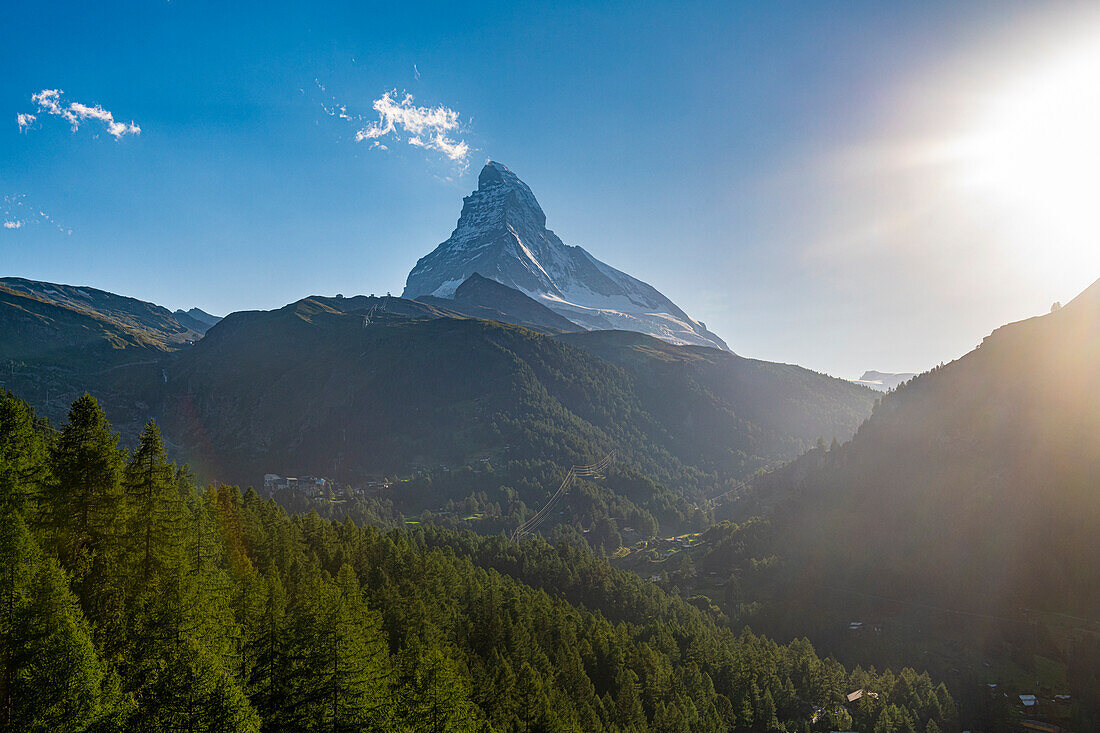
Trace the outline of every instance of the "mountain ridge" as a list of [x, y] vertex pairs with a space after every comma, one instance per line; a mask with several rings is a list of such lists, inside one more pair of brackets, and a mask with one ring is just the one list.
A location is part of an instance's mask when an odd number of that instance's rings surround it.
[[[884, 397], [850, 442], [825, 455], [810, 454], [766, 477], [763, 492], [789, 492], [788, 535], [801, 556], [848, 570], [853, 577], [874, 578], [873, 592], [1001, 612], [1021, 606], [1100, 617], [1100, 577], [1092, 560], [1100, 551], [1095, 529], [1100, 520], [1100, 397], [1094, 383], [1100, 371], [1100, 279], [1060, 310], [997, 327], [977, 348], [957, 360], [915, 377]], [[828, 537], [861, 537], [857, 555]], [[973, 587], [984, 578], [998, 591], [974, 598]]]
[[456, 311], [471, 317], [500, 321], [548, 332], [580, 331], [581, 327], [521, 292], [474, 272], [457, 288], [451, 298], [444, 298], [428, 295], [419, 296], [416, 300], [444, 309]]
[[[156, 417], [173, 452], [209, 480], [256, 483], [263, 474], [321, 475], [354, 482], [441, 465], [475, 467], [487, 456], [497, 462], [497, 480], [534, 504], [562, 466], [584, 463], [613, 449], [624, 459], [617, 485], [584, 489], [600, 509], [576, 510], [580, 517], [611, 513], [634, 527], [687, 522], [695, 502], [775, 461], [793, 458], [821, 435], [847, 438], [870, 411], [874, 396], [864, 388], [796, 367], [753, 361], [713, 347], [676, 345], [636, 331], [565, 331], [547, 323], [536, 329], [508, 323], [492, 305], [518, 312], [524, 308], [570, 323], [523, 294], [487, 278], [472, 276], [454, 299], [310, 296], [275, 310], [231, 312], [200, 337], [183, 329], [169, 345], [158, 330], [134, 336], [117, 321], [0, 287], [0, 316], [15, 324], [36, 308], [48, 330], [36, 331], [17, 355], [5, 339], [0, 358], [21, 358], [0, 381], [60, 423], [66, 405], [88, 390], [101, 399], [112, 420], [134, 435], [148, 419]], [[429, 506], [469, 497], [470, 486], [437, 478], [431, 486], [419, 488]], [[167, 310], [114, 296], [103, 302], [168, 317], [169, 330], [182, 329]], [[50, 346], [67, 340], [72, 334], [73, 348], [59, 352]]]
[[0, 279], [0, 285], [10, 296], [27, 298], [74, 313], [82, 314], [103, 323], [108, 323], [138, 344], [164, 349], [178, 348], [198, 339], [203, 333], [181, 321], [168, 309], [153, 303], [87, 286], [76, 286], [9, 277]]
[[[554, 406], [543, 407], [554, 421], [580, 419], [604, 435], [599, 442], [648, 429], [656, 440], [682, 454], [684, 461], [742, 475], [780, 456], [793, 457], [825, 429], [846, 438], [870, 408], [873, 396], [862, 388], [799, 368], [747, 360], [719, 349], [676, 346], [636, 332], [582, 332], [542, 335], [520, 326], [450, 315], [430, 303], [392, 298], [389, 310], [376, 309], [367, 298], [330, 299], [313, 297], [274, 311], [239, 312], [226, 317], [196, 346], [174, 360], [166, 396], [202, 398], [187, 414], [215, 418], [237, 413], [232, 431], [207, 425], [209, 435], [248, 436], [253, 402], [271, 409], [286, 396], [316, 387], [326, 394], [353, 391], [340, 398], [319, 394], [283, 411], [289, 418], [287, 439], [301, 432], [291, 426], [300, 419], [316, 428], [334, 420], [349, 431], [356, 414], [373, 415], [369, 445], [393, 431], [376, 432], [388, 422], [414, 425], [432, 438], [413, 451], [395, 446], [378, 453], [376, 470], [363, 463], [356, 471], [395, 470], [420, 461], [454, 462], [464, 455], [495, 450], [518, 439], [500, 435], [490, 440], [475, 415], [488, 408], [517, 420], [525, 400], [550, 398]], [[760, 371], [770, 390], [802, 400], [820, 390], [825, 397], [803, 402], [805, 411], [825, 418], [794, 429], [788, 420], [744, 419], [739, 414], [758, 415], [745, 391], [724, 392], [714, 386], [746, 371]], [[398, 401], [391, 407], [366, 403], [339, 418], [363, 396], [380, 390]], [[262, 390], [248, 399], [232, 398], [240, 406], [229, 412], [209, 401], [214, 396]], [[241, 455], [257, 455], [274, 437], [264, 428], [261, 439]], [[332, 455], [311, 459], [301, 472], [332, 465]], [[663, 379], [673, 380], [678, 400], [662, 396]], [[425, 424], [416, 411], [439, 412], [440, 417]], [[331, 403], [340, 415], [328, 416], [317, 406]], [[303, 356], [271, 357], [288, 351], [294, 343]], [[452, 412], [462, 404], [477, 405], [474, 413]], [[338, 441], [309, 440], [311, 445], [343, 444]], [[490, 390], [491, 374], [499, 375], [500, 385]], [[704, 447], [686, 440], [698, 432]], [[174, 410], [167, 403], [161, 408], [167, 420]], [[399, 302], [414, 312], [396, 313]], [[453, 425], [436, 436], [438, 424]], [[737, 467], [756, 454], [761, 460]], [[267, 393], [270, 384], [281, 384], [277, 392]], [[260, 420], [269, 424], [276, 412]], [[616, 357], [628, 348], [631, 356]], [[467, 444], [470, 435], [483, 436]]]
[[187, 323], [196, 331], [203, 333], [222, 319], [221, 317], [212, 315], [195, 306], [187, 310], [178, 309], [172, 314], [182, 323]]

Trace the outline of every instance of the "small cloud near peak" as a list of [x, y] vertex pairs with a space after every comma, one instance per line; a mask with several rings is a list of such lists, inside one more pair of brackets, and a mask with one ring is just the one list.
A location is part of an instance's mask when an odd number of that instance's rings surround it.
[[460, 129], [459, 112], [442, 105], [431, 108], [416, 106], [412, 95], [407, 93], [398, 101], [395, 90], [384, 94], [373, 102], [373, 108], [379, 113], [379, 120], [357, 131], [356, 140], [377, 140], [390, 136], [399, 140], [402, 134], [406, 135], [408, 144], [418, 147], [439, 151], [451, 160], [464, 164], [468, 163], [469, 147], [465, 141], [453, 139], [452, 135]]

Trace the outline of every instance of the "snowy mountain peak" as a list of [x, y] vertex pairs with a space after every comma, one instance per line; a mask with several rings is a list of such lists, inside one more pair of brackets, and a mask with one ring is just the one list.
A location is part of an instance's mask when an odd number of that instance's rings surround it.
[[530, 188], [505, 166], [490, 160], [479, 174], [478, 189], [464, 199], [458, 223], [450, 238], [417, 262], [410, 274], [403, 294], [407, 299], [427, 295], [452, 299], [456, 288], [474, 272], [525, 293], [571, 321], [587, 329], [617, 329], [643, 332], [674, 343], [727, 348], [723, 341], [685, 313], [655, 288], [599, 261], [581, 247], [565, 245], [546, 225], [546, 217]]
[[464, 205], [475, 199], [479, 205], [489, 205], [500, 208], [505, 214], [511, 213], [521, 217], [528, 216], [539, 226], [545, 226], [545, 215], [529, 187], [504, 165], [490, 160], [481, 171], [478, 181], [478, 190], [464, 201]]
[[500, 184], [504, 184], [529, 190], [529, 188], [509, 169], [504, 165], [496, 161], [488, 160], [479, 175], [478, 184], [478, 188], [481, 189]]

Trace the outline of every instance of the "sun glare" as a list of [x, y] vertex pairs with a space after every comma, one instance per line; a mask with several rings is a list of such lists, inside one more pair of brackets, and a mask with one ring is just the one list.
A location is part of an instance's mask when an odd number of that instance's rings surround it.
[[961, 145], [964, 181], [989, 197], [1007, 230], [1010, 251], [1004, 253], [1054, 286], [1081, 288], [1100, 276], [1100, 32], [1087, 41], [1062, 50], [1018, 76], [990, 99]]

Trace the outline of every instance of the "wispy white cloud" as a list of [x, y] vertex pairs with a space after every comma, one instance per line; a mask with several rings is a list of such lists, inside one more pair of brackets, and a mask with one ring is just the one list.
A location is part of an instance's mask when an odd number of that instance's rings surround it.
[[[330, 102], [326, 104], [326, 102], [321, 102], [322, 109], [330, 116], [336, 117], [344, 120], [353, 121], [353, 117], [348, 112], [346, 105], [338, 103], [334, 97], [330, 97]], [[327, 92], [326, 87], [321, 83], [319, 79], [315, 79], [315, 84], [321, 92]], [[362, 120], [361, 116], [356, 115], [354, 120]]]
[[[404, 139], [409, 145], [441, 153], [448, 159], [464, 166], [468, 165], [470, 149], [466, 141], [454, 138], [463, 128], [459, 113], [444, 105], [429, 107], [416, 106], [412, 95], [404, 92], [400, 95], [394, 90], [384, 94], [372, 103], [373, 110], [378, 113], [378, 119], [358, 128], [355, 134], [356, 142], [370, 141], [369, 149], [386, 151], [390, 149], [385, 141]], [[329, 95], [329, 102], [321, 101], [322, 110], [329, 116], [360, 124], [366, 122], [364, 115], [350, 112], [347, 105], [340, 102], [333, 96]], [[328, 94], [326, 87], [319, 79], [315, 79], [316, 86], [323, 93]], [[414, 64], [414, 71], [419, 79], [419, 69]]]
[[419, 80], [421, 77], [420, 73], [416, 64], [414, 64], [414, 76], [416, 80]]
[[10, 230], [16, 230], [32, 224], [46, 224], [67, 235], [72, 235], [72, 229], [64, 226], [42, 210], [28, 205], [25, 194], [11, 194], [0, 197], [0, 219], [3, 223], [3, 228]]
[[[32, 101], [37, 104], [37, 112], [61, 117], [67, 121], [75, 133], [83, 123], [91, 120], [103, 123], [109, 134], [118, 139], [128, 134], [135, 135], [140, 134], [141, 128], [132, 121], [128, 123], [116, 121], [112, 113], [97, 104], [91, 106], [78, 102], [63, 103], [61, 99], [63, 91], [59, 89], [45, 89], [31, 96]], [[37, 115], [25, 113], [16, 117], [21, 131], [25, 130], [37, 119]]]
[[356, 141], [370, 140], [375, 141], [388, 137], [399, 140], [405, 135], [409, 145], [439, 151], [451, 160], [465, 165], [468, 161], [469, 147], [464, 140], [456, 140], [451, 136], [461, 129], [458, 112], [443, 105], [429, 108], [415, 105], [413, 96], [407, 93], [399, 100], [395, 99], [396, 89], [373, 101], [373, 109], [379, 113], [379, 119], [356, 132]]

